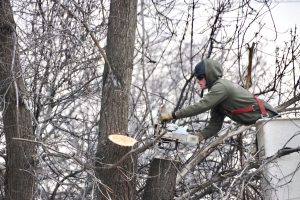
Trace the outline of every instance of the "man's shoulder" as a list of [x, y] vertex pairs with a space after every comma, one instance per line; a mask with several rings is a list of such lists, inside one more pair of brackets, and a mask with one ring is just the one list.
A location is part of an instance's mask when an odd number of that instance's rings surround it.
[[226, 87], [241, 88], [243, 88], [238, 84], [226, 79], [219, 79], [215, 82], [223, 85]]
[[221, 78], [216, 81], [216, 82], [228, 84], [235, 84], [233, 82], [227, 79], [226, 79]]
[[239, 85], [232, 82], [226, 79], [218, 79], [215, 83], [214, 85], [216, 86], [219, 85], [220, 86], [221, 85], [226, 88], [229, 87], [233, 87], [238, 88], [239, 86]]
[[243, 88], [243, 87], [238, 84], [226, 79], [220, 79], [216, 81], [212, 89], [213, 90], [219, 90], [217, 91], [223, 90], [227, 92], [229, 94], [236, 95], [234, 94], [239, 94], [248, 95], [249, 92]]

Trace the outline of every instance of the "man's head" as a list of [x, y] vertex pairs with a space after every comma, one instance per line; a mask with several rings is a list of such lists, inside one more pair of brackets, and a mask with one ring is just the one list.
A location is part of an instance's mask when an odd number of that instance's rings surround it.
[[194, 70], [194, 74], [198, 81], [198, 83], [201, 89], [205, 89], [207, 88], [206, 83], [205, 67], [204, 61], [199, 62], [197, 65], [196, 65]]
[[199, 86], [200, 84], [201, 89], [206, 89], [206, 88], [210, 89], [215, 82], [216, 81], [223, 76], [223, 69], [220, 63], [214, 60], [208, 59], [204, 59], [195, 66], [194, 73], [195, 76], [198, 80]]

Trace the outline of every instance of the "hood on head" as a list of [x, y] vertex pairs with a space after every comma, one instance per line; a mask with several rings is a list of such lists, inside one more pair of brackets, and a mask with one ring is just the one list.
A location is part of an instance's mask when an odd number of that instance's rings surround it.
[[210, 59], [205, 59], [200, 62], [203, 62], [205, 67], [205, 73], [207, 85], [208, 88], [211, 88], [214, 83], [220, 78], [223, 76], [223, 70], [222, 65], [218, 62], [214, 60]]

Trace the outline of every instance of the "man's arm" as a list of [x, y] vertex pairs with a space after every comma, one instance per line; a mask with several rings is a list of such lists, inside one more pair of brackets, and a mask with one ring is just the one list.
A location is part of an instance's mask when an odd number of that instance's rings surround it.
[[200, 133], [203, 137], [205, 139], [207, 139], [213, 136], [217, 135], [217, 134], [221, 129], [224, 121], [225, 115], [223, 113], [219, 112], [217, 108], [213, 108], [211, 111], [211, 117], [209, 123], [209, 125], [204, 128]]
[[217, 106], [228, 97], [228, 93], [224, 85], [220, 83], [216, 83], [211, 89], [200, 101], [194, 104], [181, 109], [175, 112], [176, 117], [177, 119], [189, 117], [194, 116], [209, 110], [212, 109]]

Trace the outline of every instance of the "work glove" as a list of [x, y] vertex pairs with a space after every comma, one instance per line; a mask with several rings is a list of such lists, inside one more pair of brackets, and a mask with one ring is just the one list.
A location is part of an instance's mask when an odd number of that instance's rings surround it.
[[160, 116], [160, 120], [163, 122], [169, 121], [173, 119], [172, 114], [173, 113], [162, 113]]

